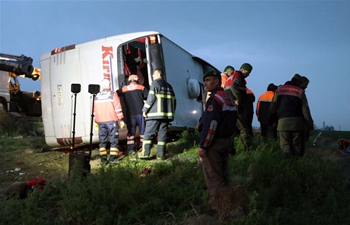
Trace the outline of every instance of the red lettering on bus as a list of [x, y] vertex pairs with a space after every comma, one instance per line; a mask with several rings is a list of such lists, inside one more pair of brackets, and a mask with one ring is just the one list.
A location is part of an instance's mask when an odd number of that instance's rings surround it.
[[102, 57], [103, 71], [103, 75], [104, 79], [106, 79], [110, 80], [110, 58], [113, 58], [113, 48], [112, 46], [106, 47], [107, 46], [102, 46]]

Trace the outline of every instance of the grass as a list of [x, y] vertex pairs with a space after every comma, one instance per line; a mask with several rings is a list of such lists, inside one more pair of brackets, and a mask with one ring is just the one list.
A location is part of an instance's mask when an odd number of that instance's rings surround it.
[[[168, 150], [176, 155], [171, 161], [156, 163], [152, 161], [131, 161], [127, 158], [116, 166], [99, 167], [84, 179], [73, 174], [69, 179], [61, 174], [61, 179], [55, 179], [42, 191], [35, 192], [26, 200], [0, 201], [0, 219], [3, 224], [186, 224], [277, 224], [337, 224], [341, 225], [350, 224], [350, 198], [347, 192], [350, 187], [349, 178], [344, 171], [343, 165], [317, 157], [311, 152], [323, 150], [310, 147], [303, 158], [288, 160], [283, 159], [277, 142], [271, 140], [265, 141], [258, 136], [254, 137], [252, 152], [244, 152], [239, 139], [235, 140], [237, 154], [230, 157], [230, 175], [232, 182], [232, 195], [228, 196], [220, 216], [213, 218], [207, 205], [207, 192], [203, 177], [201, 165], [197, 164], [198, 134], [185, 132], [178, 141], [168, 145]], [[2, 149], [6, 146], [5, 154], [10, 157], [12, 151], [18, 155], [19, 149], [30, 148], [38, 148], [42, 143], [39, 139], [26, 138], [20, 139], [0, 138]], [[324, 133], [318, 143], [328, 139], [329, 145], [341, 137], [350, 137], [350, 132]], [[143, 168], [151, 165], [151, 173], [143, 173]], [[323, 151], [324, 156], [330, 152]], [[315, 132], [312, 138], [319, 134]], [[6, 147], [12, 145], [17, 147]]]

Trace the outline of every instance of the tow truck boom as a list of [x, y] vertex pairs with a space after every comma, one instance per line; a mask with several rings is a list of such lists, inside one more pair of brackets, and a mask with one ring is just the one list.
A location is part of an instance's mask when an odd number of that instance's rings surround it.
[[21, 56], [17, 56], [8, 54], [4, 54], [0, 53], [0, 71], [5, 71], [14, 73], [17, 75], [23, 75], [28, 78], [32, 78], [32, 73], [34, 69], [33, 65], [32, 67], [33, 59], [30, 57], [28, 57], [22, 54]]
[[33, 59], [24, 55], [23, 54], [19, 56], [7, 54], [0, 53], [0, 102], [1, 108], [9, 112], [16, 113], [22, 116], [31, 117], [41, 117], [41, 95], [40, 91], [32, 92], [22, 91], [19, 83], [17, 77], [30, 78], [35, 81], [41, 78], [41, 73], [40, 69], [32, 67]]

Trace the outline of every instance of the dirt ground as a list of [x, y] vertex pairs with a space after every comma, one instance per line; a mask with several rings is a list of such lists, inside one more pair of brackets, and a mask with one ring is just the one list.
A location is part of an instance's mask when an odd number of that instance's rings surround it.
[[[64, 180], [68, 178], [69, 162], [69, 154], [63, 151], [44, 151], [40, 149], [23, 148], [25, 149], [19, 149], [9, 154], [2, 154], [2, 161], [0, 165], [0, 200], [5, 200], [5, 191], [14, 181], [27, 181], [35, 177], [45, 178], [48, 181], [54, 181], [58, 179], [62, 179]], [[336, 150], [336, 141], [320, 136], [315, 143], [315, 146], [313, 143], [314, 138], [310, 138], [310, 140], [307, 144], [306, 154], [313, 157], [323, 159], [323, 160], [335, 162], [347, 168], [347, 172], [350, 177], [350, 167], [349, 169], [350, 154], [346, 155], [332, 154], [331, 150]], [[92, 173], [100, 167], [98, 155], [98, 150], [94, 149], [92, 152], [92, 159], [90, 162]], [[0, 152], [5, 146], [0, 146]]]
[[[0, 164], [0, 201], [6, 199], [5, 193], [7, 188], [14, 182], [22, 182], [27, 181], [36, 177], [42, 178], [49, 182], [54, 182], [58, 180], [67, 180], [69, 176], [69, 151], [59, 150], [51, 150], [47, 146], [43, 147], [40, 147], [36, 149], [28, 147], [29, 148], [21, 148], [17, 150], [9, 152], [4, 152], [2, 161]], [[94, 147], [91, 153], [91, 157], [90, 164], [92, 173], [96, 172], [101, 167], [98, 149]], [[169, 144], [168, 151], [169, 155], [172, 156], [184, 150], [182, 147]], [[156, 150], [156, 146], [154, 146], [150, 152], [155, 155]], [[7, 147], [0, 143], [0, 152]], [[157, 160], [149, 160], [150, 163], [156, 163]], [[85, 154], [89, 154], [88, 149], [85, 149]], [[119, 160], [127, 160], [125, 158]], [[19, 143], [22, 140], [18, 139]], [[165, 161], [169, 163], [169, 160]]]
[[[0, 167], [0, 201], [5, 199], [5, 191], [13, 182], [20, 181], [20, 182], [27, 181], [33, 178], [38, 177], [43, 178], [48, 181], [63, 180], [68, 179], [69, 163], [69, 153], [62, 151], [42, 151], [42, 149], [29, 149], [20, 149], [14, 152], [15, 157], [11, 157], [11, 156], [3, 158]], [[90, 163], [92, 172], [94, 171], [100, 166], [96, 156], [98, 154], [98, 150], [96, 148], [92, 153], [92, 159]]]

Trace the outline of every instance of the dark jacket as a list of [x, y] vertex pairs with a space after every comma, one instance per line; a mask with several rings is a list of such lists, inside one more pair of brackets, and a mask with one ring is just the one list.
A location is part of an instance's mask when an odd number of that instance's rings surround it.
[[236, 112], [237, 114], [236, 108], [232, 99], [222, 88], [218, 88], [212, 92], [209, 98], [205, 104], [205, 110], [199, 122], [200, 142], [200, 147], [204, 149], [208, 148], [212, 142], [216, 138], [228, 138], [232, 136], [234, 132], [235, 128], [235, 123], [232, 121], [237, 117]]
[[120, 98], [123, 110], [124, 117], [128, 125], [128, 121], [130, 121], [130, 117], [133, 116], [138, 115], [142, 115], [142, 110], [144, 105], [144, 101], [147, 98], [149, 90], [142, 85], [134, 83], [132, 83], [128, 85], [123, 87], [120, 93]]
[[176, 108], [176, 98], [172, 86], [168, 83], [162, 77], [153, 81], [151, 85], [147, 100], [142, 110], [147, 115], [146, 120], [152, 120], [157, 119], [164, 120], [173, 121]]
[[239, 113], [247, 112], [246, 111], [246, 107], [245, 107], [247, 95], [246, 90], [246, 81], [243, 74], [239, 71], [235, 71], [232, 76], [229, 77], [226, 83], [226, 90], [227, 92], [233, 99], [238, 101], [238, 109]]
[[246, 100], [246, 113], [249, 115], [253, 115], [254, 113], [254, 108], [255, 96], [253, 92], [248, 88], [246, 88], [246, 95], [247, 93]]
[[270, 115], [277, 111], [279, 120], [278, 119], [278, 123], [277, 130], [286, 131], [300, 131], [305, 129], [305, 120], [309, 129], [313, 128], [313, 122], [305, 93], [303, 89], [299, 87], [299, 85], [293, 82], [289, 81], [283, 85], [277, 88], [276, 93], [270, 107]]

